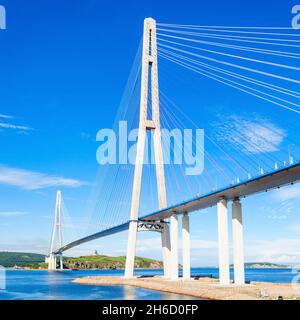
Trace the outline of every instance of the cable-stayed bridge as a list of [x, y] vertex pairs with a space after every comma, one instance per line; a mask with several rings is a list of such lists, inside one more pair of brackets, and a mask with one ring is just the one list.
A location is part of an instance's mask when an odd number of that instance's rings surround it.
[[[97, 210], [108, 212], [101, 216], [103, 225], [100, 230], [64, 245], [56, 245], [55, 250], [53, 243], [61, 232], [61, 222], [55, 222], [49, 261], [50, 269], [56, 269], [56, 256], [61, 256], [64, 251], [93, 240], [129, 229], [125, 277], [133, 277], [136, 242], [137, 231], [155, 231], [161, 234], [165, 277], [178, 280], [178, 216], [182, 214], [183, 268], [183, 279], [190, 279], [190, 238], [189, 213], [217, 205], [220, 279], [221, 284], [229, 284], [228, 202], [232, 200], [232, 222], [234, 261], [234, 280], [236, 284], [245, 284], [244, 263], [242, 209], [242, 198], [251, 195], [294, 183], [300, 180], [300, 166], [290, 149], [297, 146], [297, 140], [265, 119], [257, 116], [253, 119], [244, 119], [238, 116], [229, 117], [229, 124], [214, 125], [223, 132], [219, 135], [211, 136], [205, 132], [205, 136], [214, 150], [210, 153], [196, 140], [192, 138], [192, 144], [207, 163], [202, 173], [188, 177], [183, 167], [166, 166], [165, 160], [162, 125], [170, 130], [176, 128], [185, 129], [185, 119], [196, 128], [199, 126], [158, 87], [158, 57], [189, 71], [195, 75], [200, 75], [237, 91], [246, 96], [264, 102], [264, 106], [272, 105], [277, 108], [271, 114], [292, 128], [293, 132], [298, 132], [297, 123], [292, 121], [300, 112], [299, 76], [300, 66], [286, 63], [290, 60], [299, 62], [300, 54], [296, 49], [300, 47], [298, 37], [289, 28], [261, 27], [232, 27], [156, 24], [155, 19], [145, 19], [142, 45], [139, 50], [123, 98], [124, 109], [119, 109], [118, 121], [126, 119], [132, 127], [138, 116], [138, 135], [133, 172], [126, 171], [122, 178], [122, 168], [118, 167], [104, 173], [104, 181], [112, 175], [111, 192], [106, 184], [100, 191], [102, 202], [97, 202]], [[153, 137], [153, 146], [156, 187], [151, 186], [151, 169], [149, 169], [148, 191], [154, 189], [158, 196], [156, 202], [158, 209], [147, 212], [143, 211], [142, 185], [145, 180], [145, 149], [149, 132]], [[171, 187], [176, 186], [175, 204], [168, 204], [167, 197], [171, 192], [168, 183], [168, 174]], [[121, 205], [127, 194], [124, 190], [132, 190], [131, 206], [124, 209]], [[277, 147], [284, 139], [288, 141], [288, 151], [287, 156]], [[177, 201], [186, 190], [191, 191], [187, 201]], [[170, 75], [163, 74], [164, 70], [160, 67], [160, 84], [164, 78], [170, 79]], [[256, 56], [276, 57], [276, 61], [262, 59]], [[215, 116], [212, 111], [208, 110], [208, 120]], [[175, 135], [173, 149], [180, 138]], [[56, 211], [61, 212], [58, 198]], [[113, 191], [119, 196], [115, 200], [112, 196]], [[123, 221], [118, 221], [119, 216], [126, 217]], [[218, 180], [221, 176], [223, 180], [221, 187]], [[229, 150], [222, 146], [231, 144]], [[228, 51], [217, 51], [216, 47], [223, 49]], [[234, 128], [235, 135], [228, 134]], [[235, 60], [245, 62], [238, 65]], [[287, 83], [289, 86], [282, 86], [281, 82]], [[205, 183], [207, 187], [199, 190]], [[120, 187], [115, 186], [121, 180]], [[220, 166], [222, 160], [226, 165]], [[171, 77], [177, 80], [172, 72]]]

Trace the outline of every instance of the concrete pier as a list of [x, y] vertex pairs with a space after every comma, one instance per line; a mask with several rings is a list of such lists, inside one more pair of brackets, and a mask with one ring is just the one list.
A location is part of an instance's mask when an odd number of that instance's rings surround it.
[[137, 230], [138, 222], [136, 221], [131, 221], [129, 227], [128, 237], [127, 252], [126, 261], [125, 272], [124, 277], [129, 278], [133, 277], [134, 271], [134, 264], [136, 248]]
[[177, 214], [173, 214], [170, 219], [170, 224], [171, 244], [171, 280], [178, 280], [178, 218]]
[[57, 263], [56, 256], [52, 254], [50, 254], [49, 257], [46, 258], [45, 262], [48, 263], [48, 270], [51, 270], [52, 271], [57, 269]]
[[245, 282], [244, 261], [243, 238], [243, 232], [242, 213], [242, 209], [241, 204], [238, 198], [233, 201], [232, 206], [232, 223], [233, 241], [233, 245], [234, 267], [234, 283], [238, 285], [243, 285]]
[[229, 262], [229, 257], [228, 234], [228, 215], [227, 200], [223, 198], [219, 200], [217, 205], [218, 225], [218, 232], [219, 254], [219, 272], [220, 284], [224, 285], [228, 285], [230, 283]]
[[161, 235], [161, 240], [163, 253], [164, 273], [165, 278], [170, 278], [171, 276], [171, 251], [170, 234], [169, 225], [168, 221], [165, 221], [164, 229]]
[[184, 213], [182, 217], [182, 249], [183, 269], [183, 279], [186, 280], [190, 279], [190, 234], [189, 217], [188, 213]]

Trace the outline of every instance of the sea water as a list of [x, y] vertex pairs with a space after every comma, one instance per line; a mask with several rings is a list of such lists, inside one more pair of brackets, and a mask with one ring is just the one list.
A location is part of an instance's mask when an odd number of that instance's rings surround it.
[[[190, 299], [190, 297], [181, 295], [167, 293], [128, 286], [102, 286], [75, 284], [72, 281], [77, 278], [89, 276], [95, 276], [114, 275], [123, 276], [123, 270], [74, 270], [56, 271], [52, 272], [39, 270], [6, 270], [6, 290], [0, 290], [0, 300], [30, 299], [37, 300], [51, 299], [60, 300], [83, 300], [88, 299], [99, 300], [106, 299], [111, 300], [122, 299], [131, 299], [140, 300], [147, 299], [151, 300], [156, 299], [160, 300], [179, 299]], [[291, 269], [246, 269], [246, 280], [253, 281], [277, 282], [287, 283], [291, 282], [294, 276]], [[193, 268], [191, 273], [195, 276], [203, 276], [218, 277], [218, 268]], [[149, 276], [162, 274], [162, 270], [138, 270], [135, 274], [140, 275]], [[233, 276], [231, 270], [231, 278]]]

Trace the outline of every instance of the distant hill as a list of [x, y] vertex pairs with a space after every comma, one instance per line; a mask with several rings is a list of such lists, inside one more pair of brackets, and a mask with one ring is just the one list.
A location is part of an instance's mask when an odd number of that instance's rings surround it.
[[[291, 268], [291, 266], [282, 264], [271, 263], [267, 262], [247, 262], [249, 263], [245, 263], [245, 268]], [[233, 267], [233, 265], [230, 266]]]
[[[125, 265], [126, 257], [122, 256], [117, 257], [102, 255], [94, 255], [90, 256], [84, 256], [73, 258], [64, 258], [64, 265], [71, 269], [124, 269]], [[137, 257], [135, 259], [135, 268], [139, 269], [158, 269], [163, 267], [163, 263], [160, 261], [147, 258]]]
[[[64, 257], [64, 267], [71, 269], [124, 269], [125, 265], [126, 257], [122, 256], [117, 257], [102, 255], [89, 255], [91, 256], [71, 257]], [[16, 266], [21, 267], [32, 269], [47, 268], [47, 264], [45, 262], [45, 255], [32, 253], [8, 252], [0, 252], [0, 265], [8, 268]], [[158, 269], [163, 267], [163, 263], [160, 261], [148, 258], [136, 257], [135, 260], [135, 268], [146, 269]]]
[[11, 252], [0, 252], [0, 265], [4, 266], [5, 267], [13, 267], [16, 265], [22, 267], [29, 265], [36, 264], [38, 264], [45, 261], [45, 255], [32, 253]]

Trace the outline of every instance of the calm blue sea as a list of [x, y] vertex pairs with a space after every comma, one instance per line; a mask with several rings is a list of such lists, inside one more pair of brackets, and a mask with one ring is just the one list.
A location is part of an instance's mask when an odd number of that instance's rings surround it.
[[[100, 286], [82, 285], [71, 283], [75, 278], [93, 275], [122, 275], [124, 271], [118, 270], [101, 271], [96, 270], [90, 271], [67, 271], [59, 272], [38, 271], [16, 270], [6, 270], [6, 290], [0, 290], [0, 300], [29, 299], [60, 299], [77, 300], [92, 299], [96, 300], [109, 299], [134, 299], [138, 300], [149, 299], [166, 299], [191, 299], [185, 296], [160, 292], [127, 286]], [[254, 281], [287, 282], [291, 282], [294, 275], [291, 269], [246, 269], [246, 279]], [[210, 275], [214, 277], [218, 277], [218, 270], [215, 268], [196, 268], [192, 270], [192, 275], [201, 276]], [[162, 274], [162, 270], [140, 270], [135, 273], [138, 275], [147, 275]]]

